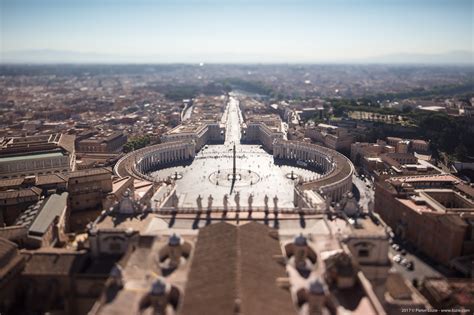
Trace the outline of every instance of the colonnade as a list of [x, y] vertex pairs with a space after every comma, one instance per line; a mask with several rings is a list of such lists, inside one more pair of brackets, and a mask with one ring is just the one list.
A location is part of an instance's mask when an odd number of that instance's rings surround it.
[[155, 151], [150, 152], [143, 155], [138, 161], [136, 165], [137, 170], [141, 173], [147, 173], [158, 165], [163, 164], [172, 163], [172, 162], [190, 159], [194, 157], [194, 149], [190, 150], [191, 149], [187, 144], [183, 143], [184, 144], [174, 144], [172, 145], [164, 144], [159, 148]]
[[164, 164], [191, 159], [195, 157], [195, 142], [180, 141], [178, 142], [169, 142], [156, 145], [137, 150], [130, 153], [118, 161], [114, 168], [115, 173], [120, 176], [125, 176], [140, 177], [153, 169], [160, 164]]
[[323, 154], [319, 148], [311, 146], [306, 143], [290, 141], [279, 141], [274, 144], [273, 149], [273, 154], [275, 158], [295, 160], [300, 160], [305, 162], [314, 164], [318, 166], [322, 169], [324, 175], [330, 172], [334, 168], [334, 164], [331, 160], [330, 156]]
[[274, 142], [273, 149], [273, 154], [275, 158], [295, 160], [300, 160], [310, 164], [315, 164], [321, 168], [324, 175], [317, 179], [301, 183], [302, 189], [310, 189], [319, 192], [335, 201], [341, 199], [344, 193], [351, 190], [352, 186], [352, 175], [354, 172], [354, 168], [350, 160], [338, 152], [328, 148], [313, 144], [295, 141], [286, 141], [283, 140]]

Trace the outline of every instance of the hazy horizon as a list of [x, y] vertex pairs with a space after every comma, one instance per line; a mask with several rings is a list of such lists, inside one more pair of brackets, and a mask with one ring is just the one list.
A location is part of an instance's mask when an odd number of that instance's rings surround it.
[[267, 0], [247, 1], [183, 0], [139, 1], [123, 0], [75, 0], [67, 1], [1, 0], [1, 32], [0, 63], [252, 63], [392, 63], [473, 64], [473, 5], [471, 0], [393, 0], [273, 1]]

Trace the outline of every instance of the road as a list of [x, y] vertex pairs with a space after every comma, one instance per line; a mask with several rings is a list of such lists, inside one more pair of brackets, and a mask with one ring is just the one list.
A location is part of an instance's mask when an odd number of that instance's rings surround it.
[[241, 126], [242, 120], [241, 122], [242, 117], [240, 112], [239, 103], [238, 99], [232, 96], [229, 99], [226, 115], [226, 134], [225, 145], [234, 144], [239, 145], [241, 137]]
[[374, 195], [373, 184], [370, 180], [366, 179], [364, 180], [358, 177], [354, 174], [352, 179], [353, 183], [356, 187], [359, 192], [360, 195], [359, 204], [361, 208], [362, 212], [368, 212], [369, 210], [370, 205], [371, 201], [373, 207]]
[[188, 120], [191, 116], [194, 108], [194, 105], [192, 105], [188, 107], [183, 111], [182, 116], [182, 121]]
[[403, 257], [410, 261], [413, 261], [414, 265], [414, 270], [412, 271], [408, 270], [403, 266], [398, 263], [393, 262], [393, 257], [400, 254], [400, 252], [395, 250], [390, 246], [389, 252], [389, 256], [393, 263], [394, 268], [405, 278], [411, 281], [416, 279], [420, 282], [423, 278], [428, 277], [443, 277], [437, 270], [432, 267], [416, 256], [409, 252]]

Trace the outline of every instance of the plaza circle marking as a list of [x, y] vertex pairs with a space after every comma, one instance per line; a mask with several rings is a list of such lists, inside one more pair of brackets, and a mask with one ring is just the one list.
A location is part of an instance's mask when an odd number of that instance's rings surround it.
[[[259, 174], [253, 171], [246, 169], [236, 169], [236, 175], [239, 175], [235, 181], [234, 186], [237, 187], [241, 187], [254, 185], [259, 182], [261, 178]], [[209, 181], [213, 184], [219, 186], [229, 187], [233, 184], [231, 178], [233, 173], [233, 169], [223, 169], [221, 170], [212, 172], [208, 177]]]

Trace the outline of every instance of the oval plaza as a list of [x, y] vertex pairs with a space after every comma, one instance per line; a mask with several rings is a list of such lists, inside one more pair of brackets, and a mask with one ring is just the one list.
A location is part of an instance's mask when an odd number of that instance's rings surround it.
[[284, 212], [293, 211], [297, 208], [315, 211], [325, 211], [328, 201], [339, 201], [351, 188], [354, 168], [350, 160], [334, 150], [310, 143], [286, 140], [281, 121], [278, 116], [253, 117], [245, 122], [240, 111], [238, 98], [231, 96], [219, 123], [211, 121], [186, 121], [162, 136], [162, 143], [134, 151], [123, 157], [116, 165], [115, 172], [121, 176], [129, 176], [154, 182], [162, 187], [155, 198], [155, 208], [170, 208], [189, 211], [205, 209], [210, 211], [229, 210], [268, 210]]

